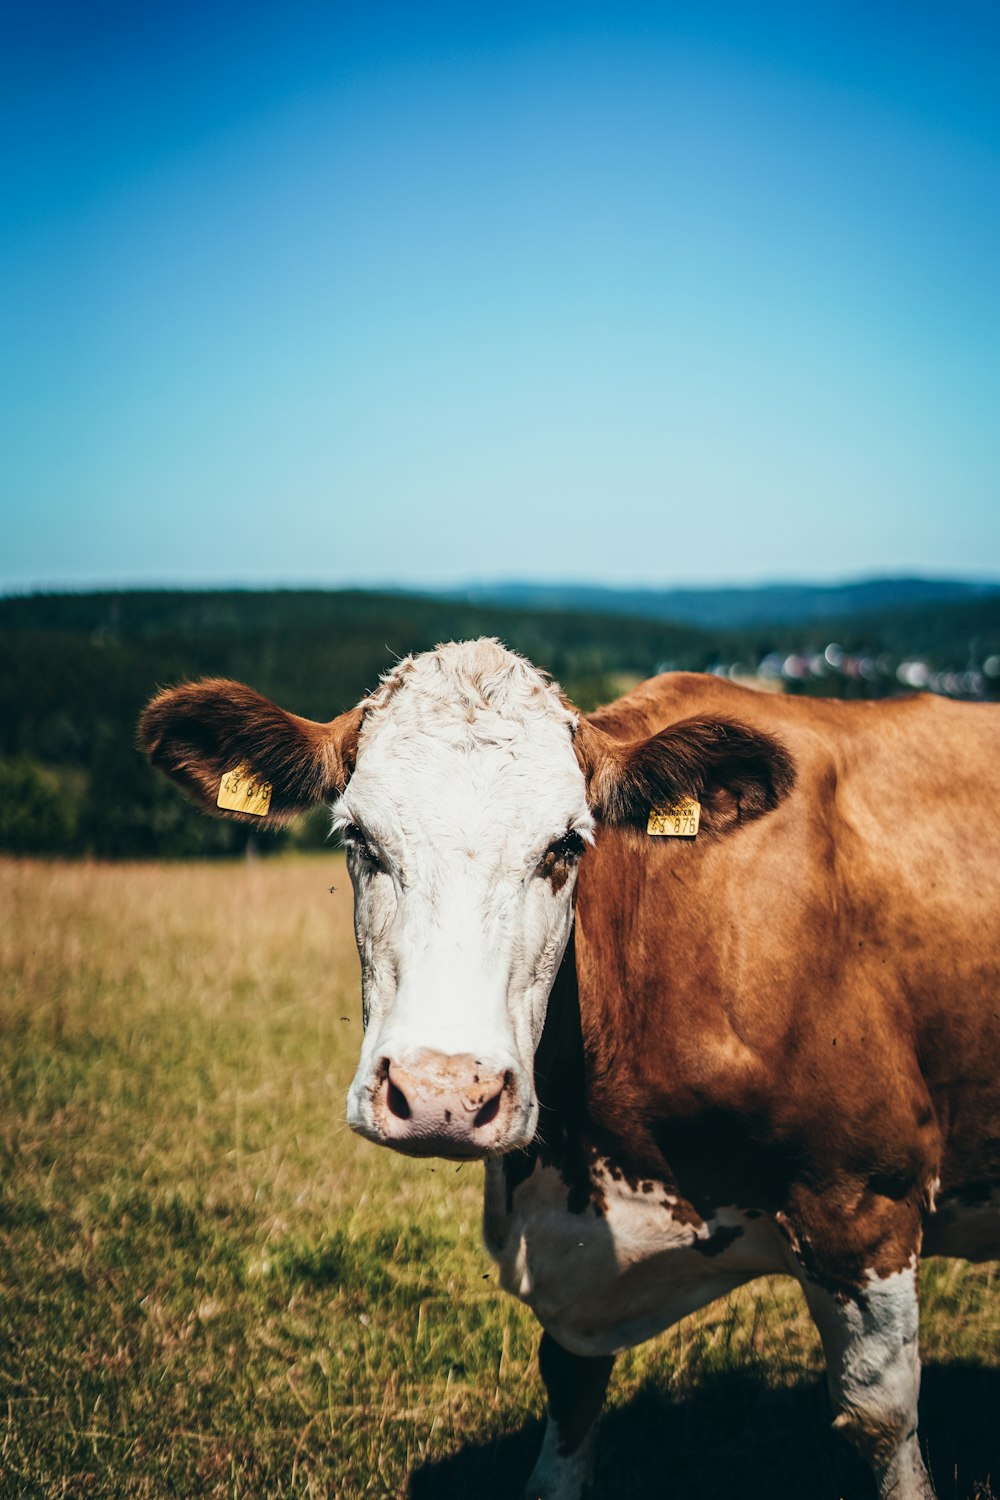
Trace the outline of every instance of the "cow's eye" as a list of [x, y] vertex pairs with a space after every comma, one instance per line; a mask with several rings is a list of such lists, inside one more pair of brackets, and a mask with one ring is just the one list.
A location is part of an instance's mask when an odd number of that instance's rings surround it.
[[586, 845], [582, 836], [574, 830], [569, 830], [566, 834], [549, 845], [540, 862], [540, 870], [544, 875], [556, 865], [575, 863], [583, 853]]
[[380, 868], [382, 864], [381, 857], [369, 842], [363, 831], [358, 825], [351, 823], [342, 827], [340, 831], [340, 838], [345, 848], [356, 855], [361, 860], [374, 868]]

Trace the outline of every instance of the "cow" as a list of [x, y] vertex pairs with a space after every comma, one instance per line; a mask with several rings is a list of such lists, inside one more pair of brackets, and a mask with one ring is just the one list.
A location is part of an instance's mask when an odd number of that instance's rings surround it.
[[451, 644], [400, 661], [362, 704], [323, 725], [286, 712], [244, 685], [213, 679], [160, 692], [142, 716], [139, 741], [154, 763], [208, 810], [270, 827], [326, 799], [353, 879], [365, 1033], [347, 1104], [348, 1123], [369, 1140], [407, 1154], [485, 1161], [484, 1237], [505, 1286], [537, 1314], [548, 1420], [527, 1495], [557, 1500], [584, 1495], [592, 1479], [596, 1427], [614, 1357], [754, 1277], [789, 1273], [799, 1281], [823, 1343], [836, 1424], [868, 1460], [883, 1498], [922, 1500], [934, 1495], [917, 1440], [919, 1256], [1000, 1257], [1000, 904], [998, 900], [1000, 709], [920, 696], [864, 703], [766, 695], [711, 676], [676, 672], [651, 679], [595, 714], [580, 714], [546, 675], [493, 639]]

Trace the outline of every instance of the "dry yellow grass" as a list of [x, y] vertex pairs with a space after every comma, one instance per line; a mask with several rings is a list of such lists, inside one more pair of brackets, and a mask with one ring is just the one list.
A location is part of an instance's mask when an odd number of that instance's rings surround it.
[[[362, 1143], [344, 1127], [344, 1099], [360, 1042], [360, 1004], [349, 885], [339, 855], [232, 865], [124, 866], [0, 862], [0, 1493], [9, 1495], [474, 1496], [513, 1495], [529, 1469], [543, 1401], [533, 1359], [538, 1332], [529, 1314], [501, 1294], [480, 1241], [480, 1169], [408, 1161]], [[775, 1281], [744, 1290], [620, 1361], [613, 1379], [601, 1470], [615, 1495], [675, 1494], [832, 1497], [864, 1492], [858, 1474], [826, 1437], [818, 1345], [796, 1287]], [[937, 1262], [925, 1274], [925, 1435], [941, 1498], [988, 1494], [999, 1392], [993, 1268]]]

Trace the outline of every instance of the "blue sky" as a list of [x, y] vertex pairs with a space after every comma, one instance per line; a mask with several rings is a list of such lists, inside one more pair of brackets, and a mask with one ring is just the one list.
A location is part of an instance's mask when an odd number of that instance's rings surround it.
[[40, 1], [5, 23], [0, 99], [6, 148], [0, 173], [0, 487], [5, 518], [0, 587], [176, 582], [427, 583], [508, 577], [658, 583], [844, 578], [883, 572], [1000, 576], [1000, 12], [991, 5], [419, 4], [53, 6]]

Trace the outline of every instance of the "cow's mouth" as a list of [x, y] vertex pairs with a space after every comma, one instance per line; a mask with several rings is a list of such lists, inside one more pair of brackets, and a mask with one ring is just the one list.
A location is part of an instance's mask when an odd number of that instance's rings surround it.
[[378, 1142], [397, 1152], [410, 1157], [422, 1159], [434, 1158], [459, 1163], [488, 1159], [489, 1157], [502, 1155], [509, 1148], [491, 1149], [484, 1149], [471, 1145], [463, 1148], [450, 1141], [445, 1141], [429, 1138], [425, 1140], [415, 1139], [405, 1141], [383, 1136]]

